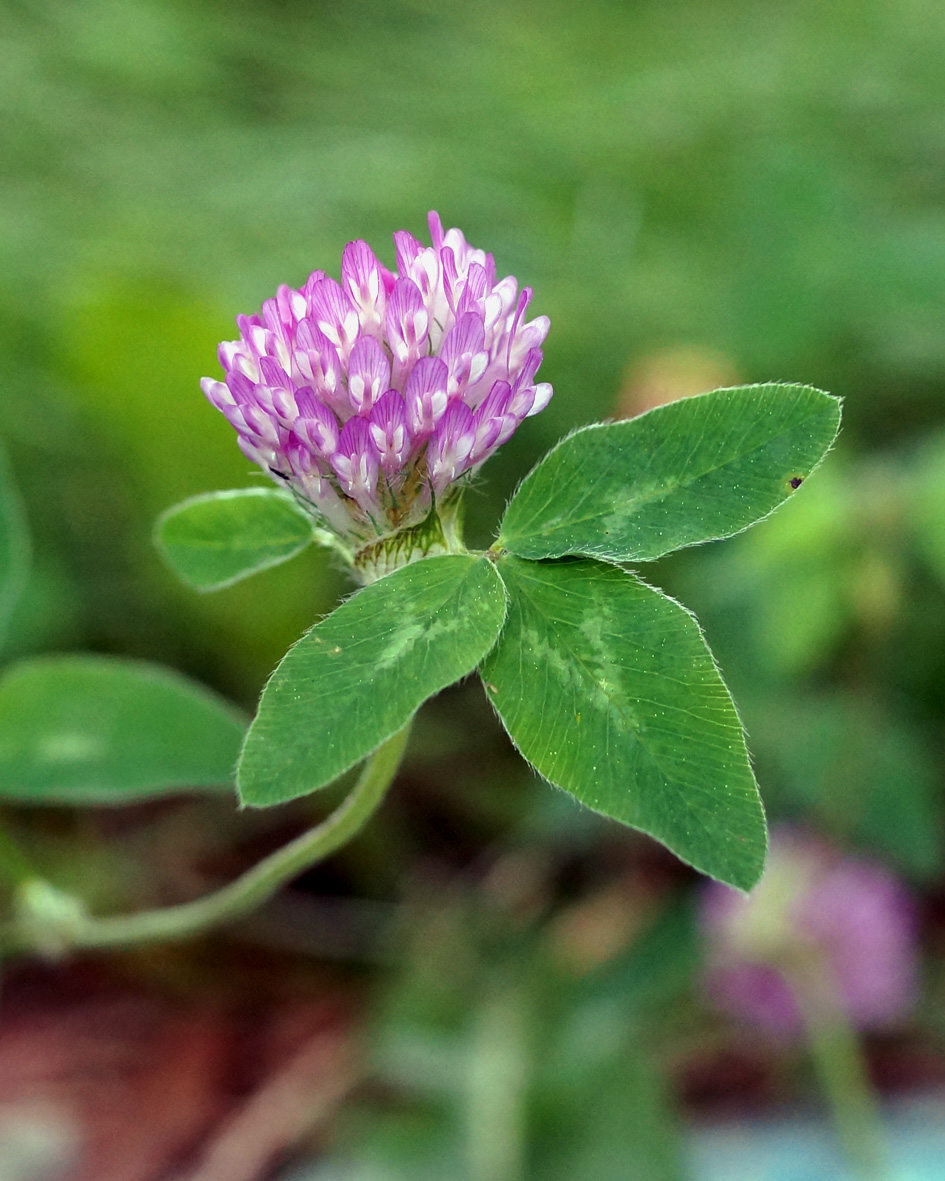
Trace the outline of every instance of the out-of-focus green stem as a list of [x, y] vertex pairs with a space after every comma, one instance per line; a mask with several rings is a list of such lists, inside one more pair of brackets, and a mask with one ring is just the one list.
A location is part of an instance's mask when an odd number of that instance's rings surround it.
[[467, 1073], [466, 1115], [469, 1176], [474, 1181], [520, 1181], [525, 1175], [525, 1114], [523, 1109], [528, 1065], [523, 1026], [524, 991], [513, 982], [505, 981], [505, 986], [486, 995], [477, 1011]]
[[75, 898], [37, 880], [21, 882], [18, 917], [0, 932], [0, 952], [41, 951], [44, 955], [76, 948], [129, 947], [146, 943], [182, 940], [245, 915], [273, 895], [283, 884], [336, 851], [355, 836], [382, 802], [399, 766], [410, 728], [409, 724], [379, 747], [367, 762], [350, 794], [328, 818], [263, 860], [227, 886], [207, 896], [188, 903], [127, 915], [97, 918], [87, 914]]
[[822, 1086], [831, 1107], [840, 1140], [847, 1157], [865, 1181], [880, 1181], [888, 1176], [878, 1106], [864, 1069], [864, 1064], [855, 1033], [844, 1022], [809, 1028], [809, 1047]]
[[841, 1146], [852, 1167], [863, 1181], [884, 1181], [889, 1175], [881, 1118], [875, 1094], [868, 1078], [857, 1034], [848, 1021], [836, 997], [825, 965], [806, 964], [804, 969], [790, 973], [791, 985], [805, 1021], [808, 1046], [819, 1081], [831, 1110]]

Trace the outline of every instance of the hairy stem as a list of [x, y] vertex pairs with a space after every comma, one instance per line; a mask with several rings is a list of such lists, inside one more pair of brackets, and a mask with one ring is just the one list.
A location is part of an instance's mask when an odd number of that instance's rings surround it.
[[[18, 918], [0, 933], [0, 949], [6, 952], [34, 950], [63, 952], [71, 948], [129, 947], [152, 942], [166, 942], [184, 939], [245, 915], [277, 892], [283, 884], [336, 851], [354, 837], [379, 807], [396, 773], [410, 730], [409, 724], [379, 747], [370, 757], [350, 794], [329, 817], [269, 856], [222, 889], [189, 903], [132, 914], [97, 918], [64, 906], [61, 922], [51, 915], [49, 925], [43, 923], [43, 914], [29, 905], [34, 895], [23, 894], [28, 905], [21, 906]], [[35, 898], [49, 898], [57, 894], [52, 886], [35, 894]], [[59, 895], [65, 901], [77, 902], [68, 895]]]

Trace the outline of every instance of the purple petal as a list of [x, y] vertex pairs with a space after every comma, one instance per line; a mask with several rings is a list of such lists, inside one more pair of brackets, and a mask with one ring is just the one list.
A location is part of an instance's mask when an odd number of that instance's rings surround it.
[[384, 312], [386, 301], [386, 292], [381, 265], [368, 244], [360, 239], [346, 244], [342, 259], [342, 282], [353, 305], [357, 308], [363, 330], [374, 333], [380, 330], [384, 322]]
[[517, 283], [514, 277], [509, 276], [496, 285], [484, 299], [484, 320], [487, 331], [491, 329], [503, 334], [507, 329], [506, 321], [512, 308], [516, 306], [518, 292]]
[[423, 249], [423, 244], [406, 231], [398, 231], [393, 234], [396, 253], [396, 264], [399, 277], [404, 278], [409, 272], [413, 263]]
[[439, 354], [449, 369], [448, 394], [450, 398], [460, 396], [467, 386], [473, 384], [482, 376], [488, 362], [488, 356], [484, 349], [485, 337], [482, 317], [476, 312], [467, 312], [460, 317], [446, 335]]
[[379, 263], [381, 276], [384, 288], [385, 295], [388, 299], [392, 292], [398, 277], [386, 267], [383, 263]]
[[306, 303], [306, 307], [310, 307], [311, 297], [313, 291], [316, 286], [326, 278], [325, 273], [319, 269], [311, 273], [301, 291]]
[[377, 340], [371, 336], [362, 336], [357, 342], [352, 350], [349, 361], [348, 384], [348, 394], [351, 405], [357, 414], [367, 415], [373, 405], [390, 386], [390, 365], [384, 352]]
[[297, 417], [312, 417], [317, 416], [317, 408], [321, 403], [311, 388], [303, 386], [295, 390], [295, 397]]
[[501, 417], [507, 414], [512, 391], [508, 381], [496, 381], [476, 411], [476, 421], [484, 421], [489, 418], [496, 417]]
[[531, 385], [543, 358], [543, 354], [540, 348], [534, 346], [526, 355], [520, 367], [513, 386], [516, 389], [522, 386]]
[[381, 465], [386, 474], [390, 475], [403, 466], [409, 452], [412, 441], [407, 425], [406, 407], [402, 396], [395, 390], [388, 390], [377, 402], [372, 409], [369, 420], [371, 436], [381, 460]]
[[440, 273], [440, 261], [437, 252], [431, 248], [423, 248], [411, 265], [409, 275], [417, 285], [421, 293], [425, 306], [430, 310], [436, 303], [437, 294], [441, 288]]
[[257, 385], [256, 390], [257, 401], [260, 406], [279, 420], [284, 426], [289, 427], [297, 416], [297, 407], [293, 391], [283, 386], [275, 386]]
[[234, 409], [234, 415], [237, 410], [242, 417], [247, 432], [271, 446], [278, 448], [281, 444], [283, 436], [273, 416], [257, 405], [246, 404]]
[[243, 346], [243, 340], [225, 341], [219, 344], [217, 353], [220, 364], [224, 371], [228, 371], [232, 367], [235, 357], [241, 350]]
[[480, 304], [487, 291], [487, 283], [486, 272], [483, 266], [478, 263], [472, 263], [468, 269], [461, 297], [456, 310], [458, 317], [469, 310], [480, 310]]
[[428, 444], [427, 451], [427, 466], [434, 491], [438, 494], [467, 467], [470, 453], [476, 439], [476, 429], [473, 414], [463, 402], [455, 401], [450, 403]]
[[287, 304], [285, 300], [281, 301], [281, 305], [278, 295], [263, 302], [261, 310], [261, 318], [267, 330], [276, 336], [285, 338], [290, 327], [295, 321], [291, 319], [283, 320], [283, 314], [287, 309]]
[[414, 437], [426, 437], [434, 429], [446, 410], [448, 401], [447, 388], [449, 374], [446, 365], [439, 357], [423, 357], [415, 365], [407, 382], [404, 394], [409, 429]]
[[470, 465], [480, 463], [494, 450], [508, 439], [517, 427], [519, 420], [509, 412], [509, 406], [512, 396], [511, 388], [507, 382], [497, 381], [474, 414], [476, 434], [476, 438], [470, 453]]
[[331, 462], [344, 491], [363, 505], [374, 503], [376, 486], [379, 469], [379, 456], [373, 442], [367, 420], [361, 417], [353, 417], [342, 427], [337, 451], [331, 458]]
[[300, 373], [328, 403], [336, 407], [346, 400], [341, 384], [342, 369], [341, 362], [335, 347], [312, 321], [305, 319], [299, 323], [297, 333], [299, 348], [295, 354], [295, 361]]
[[233, 357], [233, 363], [227, 374], [227, 380], [231, 373], [241, 373], [252, 382], [258, 381], [259, 375], [258, 363], [248, 345], [246, 351], [236, 352]]
[[241, 337], [245, 341], [249, 341], [253, 330], [261, 326], [261, 321], [259, 317], [255, 315], [247, 315], [243, 314], [237, 316], [235, 321]]
[[440, 252], [441, 267], [445, 299], [450, 309], [455, 315], [456, 309], [457, 288], [459, 283], [457, 266], [453, 249], [444, 246]]
[[334, 279], [326, 278], [313, 285], [309, 298], [310, 316], [320, 330], [337, 349], [343, 360], [347, 357], [358, 336], [359, 322], [357, 310], [340, 285]]
[[282, 285], [277, 289], [276, 301], [279, 312], [280, 320], [288, 327], [294, 326], [307, 312], [307, 302], [303, 293], [286, 285]]
[[512, 323], [509, 330], [509, 355], [511, 358], [511, 350], [514, 339], [532, 296], [532, 289], [526, 286], [521, 292]]
[[538, 383], [534, 388], [534, 399], [530, 410], [527, 412], [526, 417], [530, 417], [535, 415], [545, 409], [549, 403], [553, 394], [553, 386], [549, 383]]
[[464, 235], [458, 228], [452, 227], [444, 233], [443, 239], [444, 247], [450, 249], [455, 254], [459, 270], [465, 270], [474, 256], [477, 252], [467, 242]]
[[547, 317], [539, 317], [521, 327], [514, 338], [510, 337], [508, 361], [510, 371], [520, 366], [531, 351], [539, 347], [543, 342], [548, 333], [550, 322]]
[[238, 405], [254, 403], [255, 399], [255, 393], [256, 383], [238, 370], [231, 370], [226, 376], [225, 382], [234, 402]]
[[509, 406], [509, 413], [517, 422], [531, 415], [535, 398], [535, 388], [527, 386], [514, 391]]
[[287, 461], [291, 471], [295, 476], [304, 477], [319, 473], [317, 459], [305, 441], [293, 432], [290, 436], [285, 451]]
[[[475, 438], [468, 457], [470, 467], [480, 463], [505, 440], [501, 438], [504, 427], [507, 431], [508, 421], [502, 418], [491, 418], [483, 422], [476, 424]], [[517, 424], [511, 419], [513, 432]]]
[[519, 419], [526, 417], [538, 412], [535, 408], [536, 388], [530, 384], [542, 360], [542, 354], [540, 349], [536, 348], [530, 351], [516, 379], [509, 407], [509, 412]]
[[229, 403], [219, 407], [221, 413], [223, 413], [227, 420], [238, 432], [255, 435], [255, 433], [248, 424], [243, 412], [243, 407]]
[[419, 289], [411, 280], [402, 278], [397, 280], [387, 305], [386, 314], [386, 333], [395, 360], [401, 368], [418, 357], [428, 332], [429, 317]]
[[243, 433], [238, 431], [237, 442], [243, 454], [252, 462], [266, 469], [273, 470], [278, 469], [278, 458], [271, 447], [249, 438]]
[[437, 211], [430, 211], [428, 214], [428, 225], [431, 237], [433, 248], [439, 253], [442, 246], [444, 234], [442, 223]]
[[278, 362], [269, 356], [262, 356], [259, 362], [259, 368], [262, 379], [267, 385], [276, 386], [289, 386], [289, 376]]
[[204, 395], [213, 406], [219, 410], [234, 404], [234, 398], [225, 383], [204, 376], [200, 381], [200, 386]]
[[299, 417], [293, 425], [293, 431], [311, 450], [327, 459], [335, 453], [339, 446], [340, 433], [337, 419], [327, 406], [312, 395], [306, 408], [307, 412], [304, 417]]

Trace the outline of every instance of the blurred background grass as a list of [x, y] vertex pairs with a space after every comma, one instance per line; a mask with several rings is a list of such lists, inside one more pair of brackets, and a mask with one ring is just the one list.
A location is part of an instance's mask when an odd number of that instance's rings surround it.
[[[282, 281], [298, 286], [316, 266], [336, 275], [344, 242], [362, 236], [392, 265], [394, 228], [422, 234], [431, 207], [535, 291], [533, 309], [552, 318], [542, 377], [555, 385], [555, 400], [494, 459], [469, 503], [471, 539], [485, 539], [526, 467], [570, 427], [718, 385], [760, 380], [802, 380], [846, 397], [843, 438], [829, 465], [774, 521], [736, 541], [663, 561], [653, 576], [698, 613], [742, 709], [771, 816], [803, 821], [842, 845], [886, 860], [922, 892], [928, 988], [904, 1042], [923, 1045], [943, 1071], [942, 745], [945, 690], [945, 8], [932, 0], [851, 0], [771, 6], [740, 0], [588, 0], [444, 5], [422, 0], [304, 3], [299, 0], [3, 0], [0, 70], [0, 424], [35, 536], [35, 570], [3, 657], [74, 648], [151, 658], [193, 673], [249, 709], [281, 651], [344, 589], [340, 575], [317, 553], [205, 600], [177, 588], [149, 546], [154, 515], [183, 495], [250, 482], [228, 424], [199, 395], [199, 376], [217, 373], [215, 346]], [[622, 1049], [638, 1000], [612, 982], [641, 955], [636, 937], [668, 898], [672, 924], [693, 883], [652, 848], [538, 789], [504, 746], [474, 684], [450, 693], [426, 712], [403, 786], [377, 825], [333, 871], [312, 876], [308, 892], [400, 903], [415, 917], [395, 975], [369, 968], [389, 1033], [427, 986], [441, 1009], [414, 1006], [411, 1085], [437, 1075], [422, 1052], [432, 1037], [497, 1038], [557, 1015], [558, 1058], [508, 1068], [540, 1073], [546, 1087], [527, 1114], [534, 1176], [626, 1177], [629, 1108], [653, 1136], [663, 1126], [636, 1094], [649, 1094]], [[237, 818], [203, 803], [124, 826], [19, 815], [45, 857], [112, 902], [160, 893], [160, 876], [210, 856], [225, 874], [227, 841], [249, 848], [296, 819]], [[463, 1135], [430, 1113], [479, 1111], [445, 1082], [436, 1100], [378, 1136], [388, 1176], [464, 1176]], [[684, 1097], [730, 1094], [723, 1070], [701, 1069], [720, 1035], [691, 1013], [666, 1041], [648, 1016], [647, 1051]], [[749, 1056], [745, 1095], [763, 1095], [797, 1063]], [[428, 881], [449, 883], [432, 935], [408, 898]], [[669, 1131], [632, 1176], [674, 1176]], [[605, 960], [612, 966], [590, 1011], [573, 983]], [[677, 978], [692, 991], [692, 937], [678, 936]], [[290, 951], [305, 956], [306, 922], [281, 917]], [[455, 987], [443, 1015], [443, 983], [429, 984], [431, 956]], [[592, 1109], [601, 1125], [594, 1157], [580, 1128]], [[573, 1157], [546, 1147], [562, 1136], [572, 1112]], [[597, 1031], [598, 1058], [588, 1057], [581, 1022]], [[511, 974], [512, 1009], [491, 1007]], [[584, 1079], [579, 1116], [568, 1072]], [[501, 1177], [487, 1157], [470, 1176]]]

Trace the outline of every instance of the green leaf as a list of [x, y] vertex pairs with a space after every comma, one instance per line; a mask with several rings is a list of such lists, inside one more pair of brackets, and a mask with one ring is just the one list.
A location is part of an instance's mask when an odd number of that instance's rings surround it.
[[762, 872], [766, 848], [765, 822], [738, 715], [694, 617], [677, 603], [618, 568], [587, 560], [535, 563], [505, 557], [499, 567], [510, 596], [508, 619], [498, 643], [481, 670], [487, 691], [516, 746], [541, 775], [565, 789], [590, 808], [650, 834], [695, 868], [739, 888], [750, 889]]
[[333, 781], [405, 725], [424, 700], [473, 670], [493, 645], [504, 621], [506, 600], [502, 582], [490, 560], [469, 555], [443, 555], [417, 561], [364, 588], [308, 631], [283, 659], [267, 685], [245, 743], [238, 771], [238, 787], [244, 803], [270, 805], [308, 793]]
[[156, 665], [92, 656], [59, 656], [30, 659], [13, 665], [0, 679], [0, 797], [34, 803], [119, 804], [146, 797], [231, 783], [244, 725], [241, 715], [219, 697], [181, 675]]
[[721, 390], [664, 405], [630, 420], [586, 427], [561, 441], [525, 479], [509, 505], [501, 528], [500, 545], [522, 557], [537, 559], [579, 554], [615, 560], [651, 560], [678, 548], [734, 535], [770, 513], [790, 495], [819, 463], [836, 436], [840, 417], [840, 401], [812, 387], [789, 385], [760, 385]]
[[278, 489], [259, 487], [197, 495], [162, 513], [155, 528], [155, 544], [168, 564], [183, 581], [199, 591], [212, 591], [227, 587], [251, 575], [290, 559], [313, 541], [313, 526], [293, 501]]
[[14, 609], [26, 584], [30, 561], [30, 541], [23, 508], [17, 489], [13, 483], [5, 453], [0, 448], [0, 645], [5, 638], [7, 628]]

